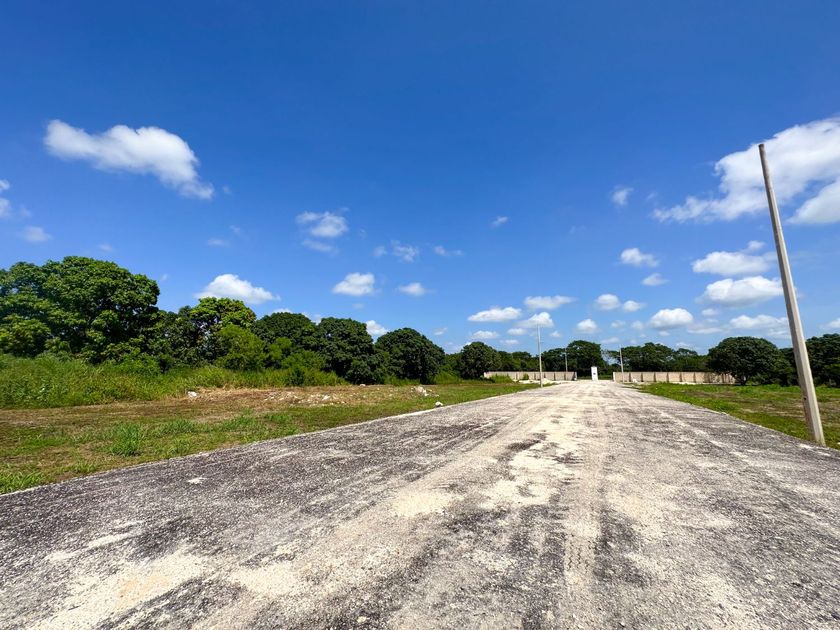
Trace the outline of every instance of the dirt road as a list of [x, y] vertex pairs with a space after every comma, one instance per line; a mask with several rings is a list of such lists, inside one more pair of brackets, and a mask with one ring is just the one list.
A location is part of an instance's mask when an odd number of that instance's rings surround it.
[[579, 382], [422, 413], [126, 469], [0, 497], [0, 627], [429, 628], [840, 628], [840, 454], [708, 411], [608, 383]]

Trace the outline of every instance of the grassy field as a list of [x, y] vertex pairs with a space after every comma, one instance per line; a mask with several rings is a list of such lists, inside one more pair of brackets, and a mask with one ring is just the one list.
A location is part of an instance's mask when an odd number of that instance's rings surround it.
[[[722, 412], [803, 439], [809, 439], [805, 423], [799, 387], [759, 386], [685, 385], [657, 383], [640, 386], [643, 391]], [[840, 388], [817, 387], [817, 393], [827, 446], [840, 449]]]
[[230, 446], [340, 426], [396, 414], [432, 408], [437, 400], [447, 405], [530, 389], [530, 385], [472, 382], [468, 383], [426, 386], [429, 395], [425, 396], [413, 386], [338, 386], [274, 389], [202, 389], [197, 397], [179, 396], [152, 402], [123, 402], [101, 405], [38, 409], [0, 409], [0, 493], [116, 468]]

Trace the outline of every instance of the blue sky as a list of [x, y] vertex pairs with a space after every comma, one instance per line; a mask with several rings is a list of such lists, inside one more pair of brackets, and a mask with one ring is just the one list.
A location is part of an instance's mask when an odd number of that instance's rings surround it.
[[839, 4], [828, 2], [589, 3], [583, 7], [551, 2], [159, 3], [5, 3], [0, 24], [4, 71], [0, 115], [0, 266], [77, 254], [107, 258], [159, 281], [161, 307], [175, 309], [203, 294], [244, 296], [259, 315], [282, 309], [372, 321], [371, 330], [414, 326], [451, 351], [477, 337], [501, 349], [536, 349], [529, 324], [541, 320], [546, 348], [584, 337], [612, 347], [651, 340], [704, 350], [725, 336], [755, 333], [787, 346], [783, 306], [755, 143], [768, 140], [807, 336], [840, 329], [840, 80]]

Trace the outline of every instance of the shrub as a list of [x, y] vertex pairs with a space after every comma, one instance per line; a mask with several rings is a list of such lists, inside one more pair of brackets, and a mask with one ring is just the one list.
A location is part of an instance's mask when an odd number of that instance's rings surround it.
[[257, 370], [263, 367], [265, 358], [264, 345], [261, 339], [253, 333], [239, 326], [231, 324], [223, 327], [217, 335], [217, 341], [221, 357], [217, 360], [217, 364], [228, 369], [241, 370]]

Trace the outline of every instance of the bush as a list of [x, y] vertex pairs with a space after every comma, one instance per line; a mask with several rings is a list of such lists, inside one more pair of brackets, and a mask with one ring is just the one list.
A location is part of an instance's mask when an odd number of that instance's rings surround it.
[[345, 378], [351, 383], [358, 384], [368, 384], [376, 382], [376, 377], [369, 361], [362, 359], [354, 359], [351, 364]]
[[230, 324], [223, 327], [217, 335], [217, 342], [221, 356], [217, 360], [217, 364], [222, 367], [235, 370], [257, 370], [262, 369], [265, 359], [264, 345], [261, 339], [253, 333], [237, 325]]

